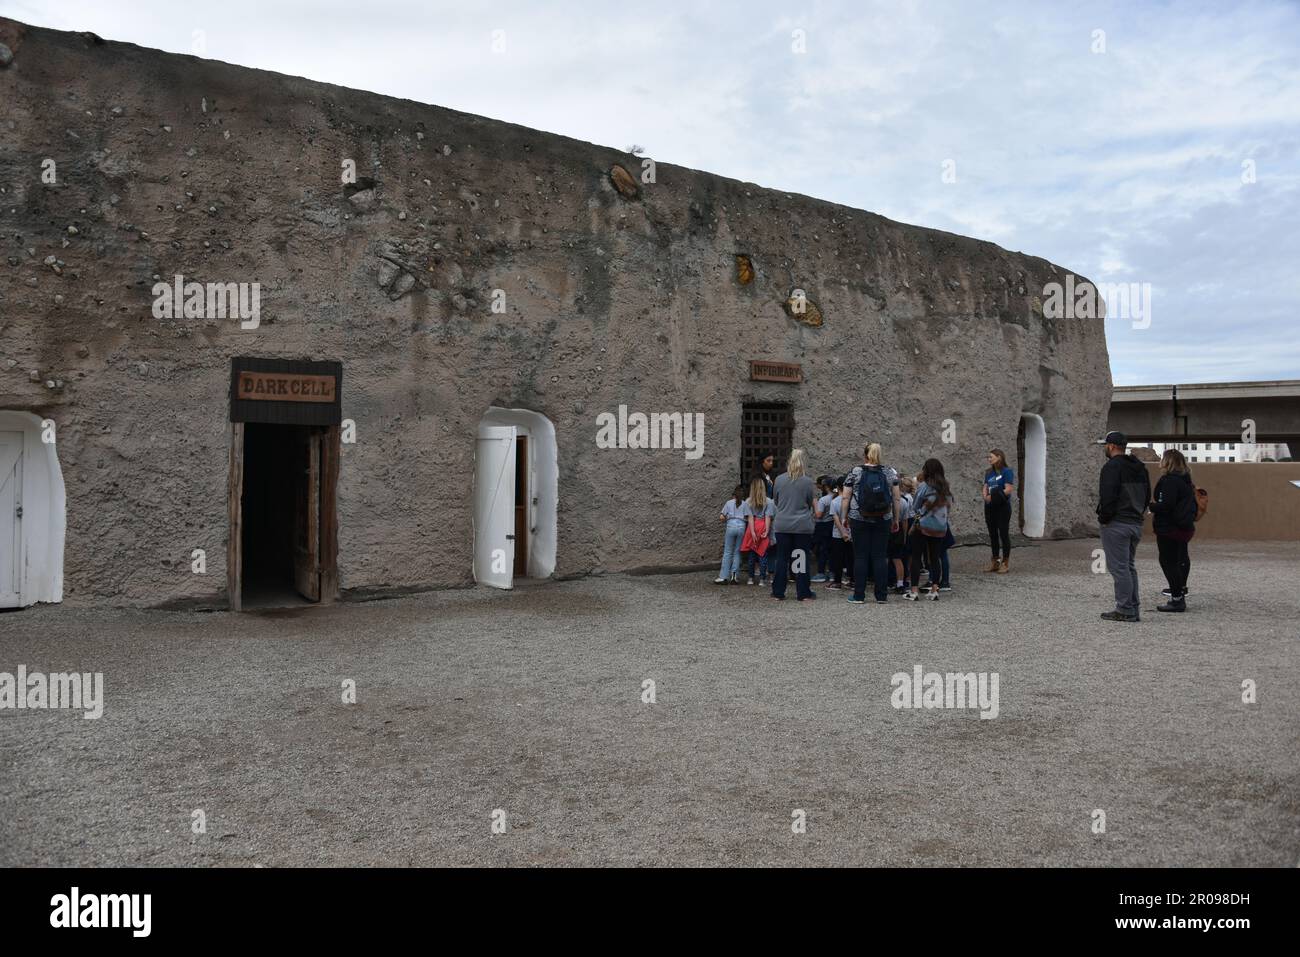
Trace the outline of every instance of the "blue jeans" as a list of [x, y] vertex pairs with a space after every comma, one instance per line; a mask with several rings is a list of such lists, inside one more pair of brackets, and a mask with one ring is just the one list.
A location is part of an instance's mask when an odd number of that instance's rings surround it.
[[877, 600], [885, 600], [887, 595], [886, 559], [892, 524], [892, 518], [862, 520], [850, 519], [854, 557], [854, 600], [864, 600], [867, 579], [872, 578], [874, 595]]
[[[768, 575], [768, 551], [760, 555], [755, 551], [751, 551], [745, 554], [749, 554], [748, 567], [748, 573], [750, 578], [759, 578], [765, 581]], [[760, 573], [756, 576], [756, 570]]]
[[745, 531], [743, 527], [738, 529], [726, 528], [724, 543], [724, 552], [719, 577], [725, 579], [729, 579], [734, 575], [738, 574], [740, 569], [740, 547]]
[[780, 533], [776, 546], [776, 558], [772, 586], [772, 596], [784, 599], [789, 574], [790, 564], [798, 552], [802, 552], [802, 571], [795, 574], [796, 590], [796, 598], [806, 598], [811, 596], [809, 565], [812, 560], [811, 544], [812, 536], [808, 534], [788, 533]]

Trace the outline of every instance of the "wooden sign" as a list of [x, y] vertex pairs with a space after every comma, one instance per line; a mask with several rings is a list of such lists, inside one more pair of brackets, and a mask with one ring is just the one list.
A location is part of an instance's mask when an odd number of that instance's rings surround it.
[[797, 363], [774, 362], [750, 360], [750, 381], [761, 381], [798, 384], [802, 382], [802, 372], [801, 365]]
[[230, 421], [235, 422], [274, 424], [328, 426], [341, 424], [342, 364], [336, 361], [291, 360], [257, 357], [233, 357], [231, 361], [230, 400]]
[[335, 378], [331, 375], [320, 375], [267, 372], [241, 371], [238, 377], [237, 398], [244, 400], [333, 403], [335, 398]]

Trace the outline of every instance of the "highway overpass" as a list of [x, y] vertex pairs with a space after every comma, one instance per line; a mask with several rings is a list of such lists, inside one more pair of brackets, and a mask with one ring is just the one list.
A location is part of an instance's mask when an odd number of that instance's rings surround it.
[[[1277, 443], [1286, 442], [1295, 448], [1300, 439], [1300, 380], [1196, 384], [1124, 386], [1113, 388], [1107, 428], [1125, 432], [1130, 441], [1215, 441]], [[1254, 436], [1246, 437], [1247, 429], [1253, 422]]]

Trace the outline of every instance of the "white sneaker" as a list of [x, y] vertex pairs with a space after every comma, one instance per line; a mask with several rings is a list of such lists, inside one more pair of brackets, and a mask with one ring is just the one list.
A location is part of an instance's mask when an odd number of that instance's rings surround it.
[[726, 583], [727, 579], [719, 577], [714, 580], [714, 584], [722, 584]]
[[930, 592], [927, 597], [929, 601], [935, 602], [939, 600], [940, 596], [940, 592], [936, 590]]
[[904, 600], [911, 601], [915, 602], [920, 600], [919, 593], [909, 591], [903, 596]]

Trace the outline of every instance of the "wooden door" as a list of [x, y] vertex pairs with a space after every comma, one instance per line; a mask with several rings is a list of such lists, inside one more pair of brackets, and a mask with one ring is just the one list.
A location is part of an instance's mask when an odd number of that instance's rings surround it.
[[516, 472], [515, 463], [517, 429], [512, 426], [480, 426], [477, 435], [475, 467], [475, 534], [474, 573], [476, 582], [507, 590], [512, 587], [516, 537], [514, 533]]
[[242, 611], [242, 499], [244, 479], [245, 423], [237, 422], [231, 424], [231, 446], [229, 460], [228, 485], [228, 536], [227, 559], [227, 586], [230, 611]]
[[341, 438], [340, 426], [327, 426], [321, 434], [320, 541], [320, 601], [333, 602], [338, 595], [338, 534], [337, 489], [340, 468]]
[[295, 587], [302, 596], [312, 601], [319, 601], [321, 592], [320, 507], [322, 432], [316, 427], [297, 427], [295, 438], [297, 449], [295, 473], [291, 480], [295, 481], [295, 511], [293, 545]]

